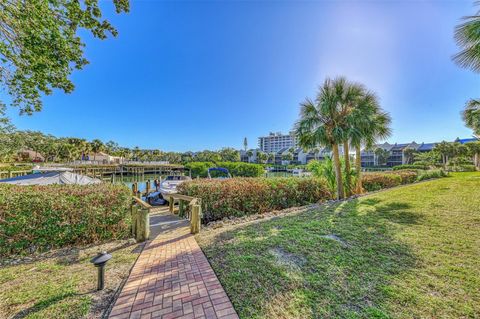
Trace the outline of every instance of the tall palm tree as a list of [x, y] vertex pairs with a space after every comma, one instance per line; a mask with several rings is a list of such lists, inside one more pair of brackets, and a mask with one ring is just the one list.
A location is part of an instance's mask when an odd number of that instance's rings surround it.
[[96, 154], [100, 152], [104, 149], [104, 145], [102, 141], [98, 139], [94, 139], [90, 144], [92, 150], [94, 154], [94, 162], [96, 159]]
[[345, 189], [347, 198], [352, 195], [352, 180], [350, 160], [350, 144], [361, 131], [362, 123], [362, 118], [368, 114], [362, 114], [361, 107], [364, 105], [361, 103], [366, 91], [363, 85], [356, 83], [347, 83], [346, 81], [337, 85], [337, 89], [345, 117], [344, 129], [346, 133], [343, 143], [343, 147], [345, 168]]
[[362, 190], [361, 153], [362, 144], [368, 149], [372, 148], [378, 139], [385, 139], [391, 135], [391, 131], [390, 127], [391, 121], [389, 114], [383, 111], [380, 106], [378, 98], [373, 92], [367, 91], [365, 90], [362, 97], [355, 106], [355, 107], [350, 114], [349, 124], [350, 123], [349, 135], [351, 144], [355, 149], [355, 170], [357, 175], [356, 184], [356, 192], [361, 194]]
[[455, 32], [455, 39], [457, 43], [461, 48], [460, 52], [453, 56], [453, 60], [462, 67], [471, 69], [475, 72], [480, 72], [480, 11], [477, 11], [475, 15], [463, 17], [464, 22], [456, 27]]
[[311, 149], [320, 146], [325, 146], [332, 150], [335, 169], [336, 184], [337, 192], [337, 198], [341, 199], [345, 197], [341, 168], [339, 150], [339, 144], [343, 144], [348, 137], [346, 126], [347, 117], [349, 110], [349, 104], [345, 102], [351, 100], [356, 94], [356, 89], [345, 78], [341, 77], [332, 80], [327, 78], [322, 86], [320, 87], [315, 100], [307, 99], [301, 104], [300, 118], [295, 125], [295, 132], [298, 139], [299, 145], [305, 149]]
[[465, 108], [462, 112], [462, 117], [467, 127], [471, 128], [474, 132], [474, 135], [478, 138], [480, 138], [480, 99], [471, 99], [466, 103]]

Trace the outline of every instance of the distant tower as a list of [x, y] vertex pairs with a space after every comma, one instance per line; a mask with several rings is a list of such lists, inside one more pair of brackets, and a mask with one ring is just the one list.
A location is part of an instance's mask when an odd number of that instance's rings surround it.
[[244, 148], [245, 152], [246, 152], [248, 148], [248, 144], [247, 139], [245, 136], [244, 139], [243, 144]]

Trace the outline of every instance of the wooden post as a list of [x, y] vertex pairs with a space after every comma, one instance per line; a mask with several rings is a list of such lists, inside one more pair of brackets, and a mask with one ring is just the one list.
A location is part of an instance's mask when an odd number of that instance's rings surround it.
[[185, 214], [184, 207], [184, 202], [181, 198], [179, 201], [179, 217], [183, 218]]
[[132, 186], [132, 190], [133, 196], [137, 196], [136, 195], [135, 183], [133, 183]]
[[131, 209], [131, 223], [132, 235], [135, 239], [137, 236], [137, 228], [138, 210], [138, 206], [134, 204], [132, 204]]
[[191, 233], [194, 234], [198, 233], [200, 230], [200, 225], [201, 219], [200, 221], [201, 210], [201, 206], [197, 204], [196, 204], [192, 206], [191, 225]]
[[137, 190], [136, 194], [136, 198], [137, 197], [141, 199], [141, 192]]
[[146, 195], [148, 195], [150, 191], [150, 181], [149, 179], [146, 183]]
[[174, 211], [174, 199], [171, 195], [169, 198], [169, 209], [170, 213], [173, 213]]
[[13, 176], [13, 172], [11, 171], [9, 171], [9, 178], [12, 178]]
[[139, 215], [137, 219], [137, 234], [136, 238], [137, 242], [141, 242], [145, 241], [149, 239], [150, 232], [149, 217], [149, 209], [142, 208], [139, 212]]

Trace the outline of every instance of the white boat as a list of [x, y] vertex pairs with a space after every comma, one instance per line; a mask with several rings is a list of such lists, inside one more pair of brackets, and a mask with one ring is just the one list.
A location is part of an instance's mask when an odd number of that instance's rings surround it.
[[158, 189], [163, 198], [168, 199], [168, 195], [177, 193], [177, 186], [186, 181], [190, 180], [192, 179], [188, 176], [180, 176], [170, 175], [160, 182], [159, 189]]

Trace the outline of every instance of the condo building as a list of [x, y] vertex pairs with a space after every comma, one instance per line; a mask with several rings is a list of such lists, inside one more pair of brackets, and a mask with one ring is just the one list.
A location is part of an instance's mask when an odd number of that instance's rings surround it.
[[260, 137], [258, 138], [258, 142], [259, 148], [262, 152], [266, 153], [270, 153], [277, 152], [283, 149], [288, 149], [292, 148], [296, 149], [297, 147], [296, 139], [293, 131], [286, 135], [282, 134], [279, 132], [275, 133], [271, 132], [268, 136]]

